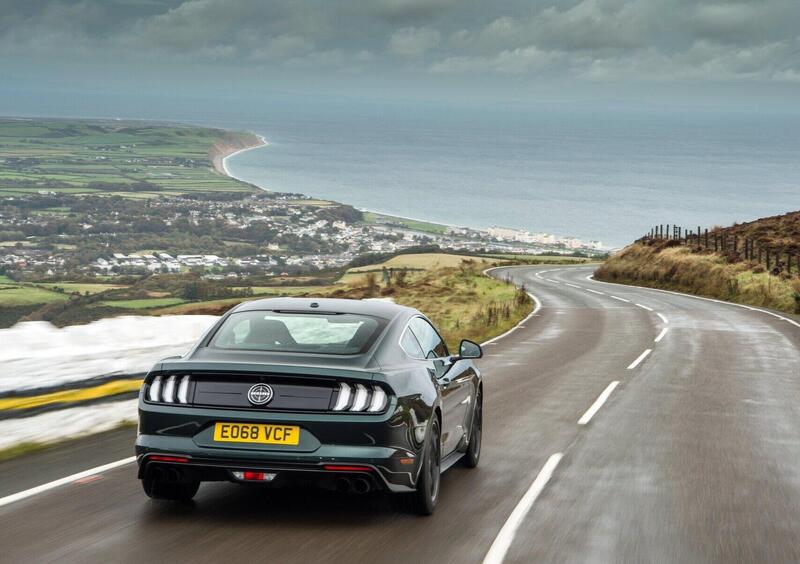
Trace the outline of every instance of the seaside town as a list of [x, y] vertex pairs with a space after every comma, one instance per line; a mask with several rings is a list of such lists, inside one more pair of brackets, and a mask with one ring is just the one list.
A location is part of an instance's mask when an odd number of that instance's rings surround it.
[[414, 247], [432, 246], [455, 251], [534, 254], [583, 254], [590, 257], [606, 251], [600, 241], [583, 242], [578, 239], [495, 226], [485, 230], [420, 223], [360, 211], [349, 206], [315, 200], [295, 194], [266, 193], [232, 199], [199, 199], [180, 196], [152, 198], [142, 202], [120, 198], [82, 198], [47, 192], [29, 196], [5, 197], [0, 202], [0, 267], [7, 272], [34, 273], [40, 276], [60, 276], [68, 272], [102, 276], [199, 271], [209, 278], [235, 277], [255, 274], [268, 276], [297, 275], [344, 267], [365, 253], [393, 253]]

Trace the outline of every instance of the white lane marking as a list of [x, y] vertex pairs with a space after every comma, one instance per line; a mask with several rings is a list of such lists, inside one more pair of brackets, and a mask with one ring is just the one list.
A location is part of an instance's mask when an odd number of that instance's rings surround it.
[[521, 499], [506, 521], [496, 537], [484, 559], [482, 564], [498, 564], [502, 563], [520, 526], [535, 502], [546, 486], [563, 456], [563, 453], [556, 453], [549, 458], [525, 494]]
[[580, 289], [581, 287], [577, 285], [569, 283], [565, 283], [567, 286]]
[[618, 300], [623, 302], [630, 303], [630, 300], [613, 295], [611, 295], [611, 298]]
[[655, 311], [653, 309], [647, 306], [637, 303], [636, 302], [636, 306], [651, 312]]
[[604, 294], [606, 293], [602, 292], [587, 288], [585, 288], [586, 291], [599, 295], [606, 295]]
[[662, 314], [660, 313], [656, 313], [657, 316], [666, 324], [670, 323], [669, 322], [668, 318]]
[[652, 351], [652, 349], [647, 349], [632, 363], [627, 367], [628, 370], [632, 370], [636, 368]]
[[555, 280], [550, 279], [546, 279], [547, 281], [558, 285], [559, 284], [561, 283]]
[[668, 328], [664, 327], [654, 341], [656, 343], [660, 342], [667, 333], [668, 332]]
[[136, 458], [135, 455], [127, 458], [93, 468], [62, 478], [13, 494], [0, 498], [0, 507], [13, 503], [76, 481], [90, 476], [98, 474], [135, 462]]
[[615, 388], [619, 385], [619, 381], [612, 381], [605, 389], [586, 412], [583, 415], [578, 421], [578, 425], [586, 425], [604, 404]]

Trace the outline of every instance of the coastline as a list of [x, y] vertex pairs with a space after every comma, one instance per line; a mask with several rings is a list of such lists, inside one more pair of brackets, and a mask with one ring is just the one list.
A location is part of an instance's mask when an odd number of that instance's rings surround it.
[[[214, 168], [217, 172], [240, 182], [243, 182], [255, 186], [264, 191], [270, 190], [260, 185], [242, 178], [232, 173], [228, 167], [227, 161], [231, 158], [243, 153], [262, 147], [269, 146], [270, 144], [263, 135], [258, 134], [251, 132], [247, 132], [258, 140], [258, 143], [239, 148], [234, 146], [228, 145], [221, 147], [216, 145], [212, 150], [212, 159]], [[449, 228], [464, 227], [453, 224], [440, 223], [423, 219], [402, 216], [377, 210], [357, 207], [359, 211], [366, 212], [385, 217], [405, 221], [425, 223]]]
[[[241, 182], [247, 182], [231, 174], [227, 166], [227, 160], [232, 157], [248, 151], [270, 145], [265, 137], [261, 135], [252, 133], [247, 133], [254, 138], [255, 142], [249, 142], [242, 136], [238, 137], [236, 143], [228, 142], [223, 142], [215, 144], [210, 151], [213, 167], [218, 173], [224, 175]], [[264, 189], [262, 186], [258, 188]]]

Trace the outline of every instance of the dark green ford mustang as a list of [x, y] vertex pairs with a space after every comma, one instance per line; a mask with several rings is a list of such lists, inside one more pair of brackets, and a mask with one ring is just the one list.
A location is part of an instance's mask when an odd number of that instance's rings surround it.
[[224, 315], [187, 355], [159, 361], [146, 378], [139, 398], [139, 432], [136, 444], [139, 473], [146, 494], [157, 499], [191, 500], [202, 481], [229, 481], [270, 485], [306, 484], [359, 493], [380, 489], [397, 494], [420, 514], [431, 514], [437, 503], [441, 472], [460, 460], [468, 467], [476, 467], [480, 455], [482, 423], [482, 380], [471, 360], [482, 356], [479, 345], [463, 340], [458, 355], [451, 355], [432, 323], [416, 310], [381, 301], [283, 298], [245, 302]]

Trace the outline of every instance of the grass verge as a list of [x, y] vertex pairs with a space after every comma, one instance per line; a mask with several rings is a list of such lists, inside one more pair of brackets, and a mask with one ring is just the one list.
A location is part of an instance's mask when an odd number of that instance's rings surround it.
[[763, 271], [763, 267], [745, 262], [728, 262], [726, 258], [717, 254], [697, 251], [687, 247], [669, 245], [659, 241], [657, 245], [638, 243], [631, 245], [604, 263], [594, 274], [598, 280], [667, 289], [749, 305], [770, 308], [789, 313], [800, 313], [800, 278], [785, 275], [775, 276]]

